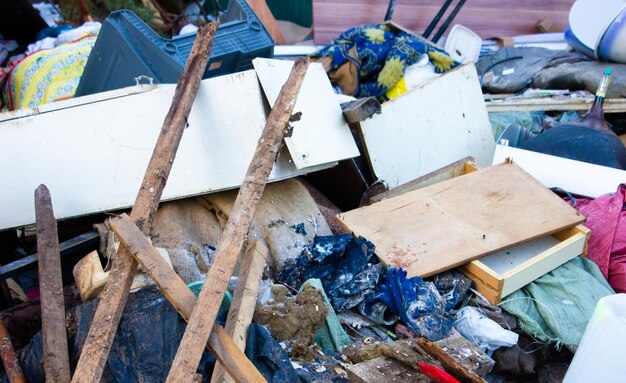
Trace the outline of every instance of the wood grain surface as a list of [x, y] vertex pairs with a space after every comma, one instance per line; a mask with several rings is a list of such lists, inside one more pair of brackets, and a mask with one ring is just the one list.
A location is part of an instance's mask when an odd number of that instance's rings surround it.
[[[536, 26], [540, 21], [547, 17], [554, 21], [557, 27], [563, 31], [567, 27], [569, 11], [575, 0], [540, 1], [536, 0], [472, 0], [465, 4], [450, 27], [456, 23], [461, 24], [473, 30], [483, 39], [498, 36], [509, 36], [538, 33]], [[314, 36], [316, 44], [326, 44], [346, 30], [356, 25], [383, 22], [389, 1], [383, 0], [313, 0], [313, 18]], [[443, 0], [397, 0], [392, 20], [421, 35], [443, 4]], [[455, 0], [440, 22], [441, 25], [456, 3]]]

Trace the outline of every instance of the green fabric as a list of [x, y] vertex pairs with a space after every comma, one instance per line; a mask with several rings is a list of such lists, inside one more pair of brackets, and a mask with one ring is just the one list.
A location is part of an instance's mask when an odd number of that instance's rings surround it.
[[344, 347], [353, 343], [349, 336], [342, 327], [336, 314], [323, 288], [321, 281], [318, 279], [309, 279], [304, 283], [300, 289], [301, 292], [306, 286], [310, 286], [320, 291], [327, 307], [328, 307], [329, 313], [326, 318], [326, 322], [315, 335], [314, 340], [321, 348], [325, 352], [340, 352]]
[[572, 260], [508, 296], [500, 305], [504, 309], [518, 318], [521, 329], [543, 342], [556, 342], [558, 347], [563, 344], [569, 347], [577, 347], [583, 335], [599, 299], [615, 293], [603, 276], [595, 263], [585, 258], [576, 258]]

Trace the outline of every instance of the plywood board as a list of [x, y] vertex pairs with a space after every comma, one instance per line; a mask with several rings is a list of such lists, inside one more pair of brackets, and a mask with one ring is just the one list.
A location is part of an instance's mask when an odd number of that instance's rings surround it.
[[[74, 100], [75, 105], [0, 122], [0, 173], [4, 181], [0, 194], [0, 230], [34, 223], [33, 192], [38, 185], [45, 183], [55, 197], [55, 214], [60, 219], [128, 207], [132, 205], [174, 93], [174, 86], [167, 85], [147, 92], [78, 105], [81, 101]], [[240, 186], [265, 123], [267, 112], [263, 95], [254, 70], [202, 81], [163, 196], [164, 200], [176, 199]], [[285, 147], [276, 161], [270, 180], [275, 181], [332, 166], [335, 162], [299, 169], [294, 166], [288, 151]], [[320, 135], [318, 140], [323, 142], [337, 138]]]
[[626, 182], [626, 171], [622, 170], [554, 156], [501, 145], [497, 145], [494, 155], [493, 163], [500, 163], [509, 157], [517, 164], [548, 188], [558, 187], [571, 193], [595, 198], [608, 193], [614, 193], [620, 184]]
[[406, 183], [467, 156], [474, 157], [477, 165], [481, 167], [490, 166], [495, 145], [492, 131], [474, 64], [469, 64], [458, 68], [430, 82], [383, 105], [381, 113], [361, 123], [361, 130], [370, 164], [376, 176], [387, 182], [390, 188]]
[[504, 248], [538, 238], [575, 225], [584, 221], [584, 217], [516, 165], [507, 163], [479, 170], [475, 172], [395, 197], [339, 215], [338, 220], [346, 229], [364, 237], [374, 243], [378, 257], [387, 264], [407, 270], [408, 275], [425, 277], [466, 263]]
[[[538, 33], [536, 25], [545, 18], [552, 20], [562, 32], [568, 25], [568, 13], [575, 0], [502, 0], [498, 1], [488, 0], [473, 0], [467, 2], [456, 17], [453, 24], [459, 23], [471, 29], [484, 39], [496, 36], [511, 36]], [[389, 1], [371, 0], [312, 0], [314, 37], [316, 44], [327, 44], [346, 30], [357, 25], [383, 22]], [[442, 0], [397, 0], [393, 20], [421, 35], [443, 4]], [[447, 11], [446, 16], [452, 11], [456, 2]], [[443, 24], [444, 17], [439, 25]]]
[[[358, 156], [359, 152], [348, 125], [344, 120], [339, 102], [337, 102], [331, 83], [321, 64], [317, 63], [311, 63], [295, 105], [294, 112], [302, 112], [301, 120], [292, 123], [294, 128], [292, 136], [284, 139], [297, 169]], [[264, 92], [272, 107], [284, 83], [288, 77], [293, 65], [293, 61], [263, 59], [259, 58], [252, 61]]]

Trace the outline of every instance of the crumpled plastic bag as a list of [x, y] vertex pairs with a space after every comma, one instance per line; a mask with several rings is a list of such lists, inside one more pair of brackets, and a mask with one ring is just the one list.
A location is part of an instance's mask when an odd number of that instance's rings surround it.
[[504, 329], [494, 321], [483, 315], [477, 308], [468, 306], [462, 309], [458, 312], [458, 318], [453, 325], [466, 339], [478, 347], [484, 352], [490, 354], [497, 349], [501, 347], [510, 347], [516, 345], [519, 337], [517, 333]]

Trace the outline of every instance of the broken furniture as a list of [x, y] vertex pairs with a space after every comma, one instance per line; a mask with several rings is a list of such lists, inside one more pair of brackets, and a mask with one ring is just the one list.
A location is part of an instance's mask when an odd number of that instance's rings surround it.
[[511, 163], [504, 163], [391, 198], [337, 216], [338, 221], [344, 228], [368, 239], [376, 246], [376, 253], [381, 261], [391, 266], [404, 268], [410, 276], [426, 277], [461, 265], [508, 247], [542, 237], [576, 225], [584, 221], [584, 217], [516, 165]]
[[[34, 213], [30, 194], [41, 183], [45, 183], [55, 196], [55, 213], [59, 219], [130, 207], [133, 202], [162, 123], [174, 93], [174, 85], [140, 86], [141, 94], [136, 87], [127, 92], [120, 90], [70, 100], [0, 116], [0, 173], [13, 181], [5, 187], [0, 207], [4, 213], [0, 219], [0, 230], [34, 223]], [[163, 201], [239, 187], [267, 116], [263, 91], [255, 71], [246, 71], [237, 74], [202, 80], [177, 157], [163, 195]], [[278, 157], [269, 181], [276, 181], [334, 166], [337, 161], [359, 155], [338, 103], [335, 109], [327, 109], [315, 99], [305, 105], [307, 109], [295, 126], [311, 132], [296, 132]], [[333, 93], [329, 80], [319, 64], [312, 64], [300, 96], [311, 101], [309, 94], [332, 99]], [[277, 66], [268, 74], [275, 77], [288, 72], [289, 68]], [[322, 116], [335, 123], [321, 128], [314, 123]], [[230, 97], [212, 97], [227, 89]], [[291, 153], [290, 144], [297, 145], [298, 152]], [[326, 150], [332, 142], [333, 152]]]
[[390, 188], [406, 183], [466, 156], [472, 156], [480, 167], [488, 166], [491, 162], [495, 145], [491, 127], [474, 65], [466, 64], [447, 73], [405, 94], [382, 105], [382, 112], [360, 123], [360, 128], [365, 154], [376, 177], [387, 182]]

